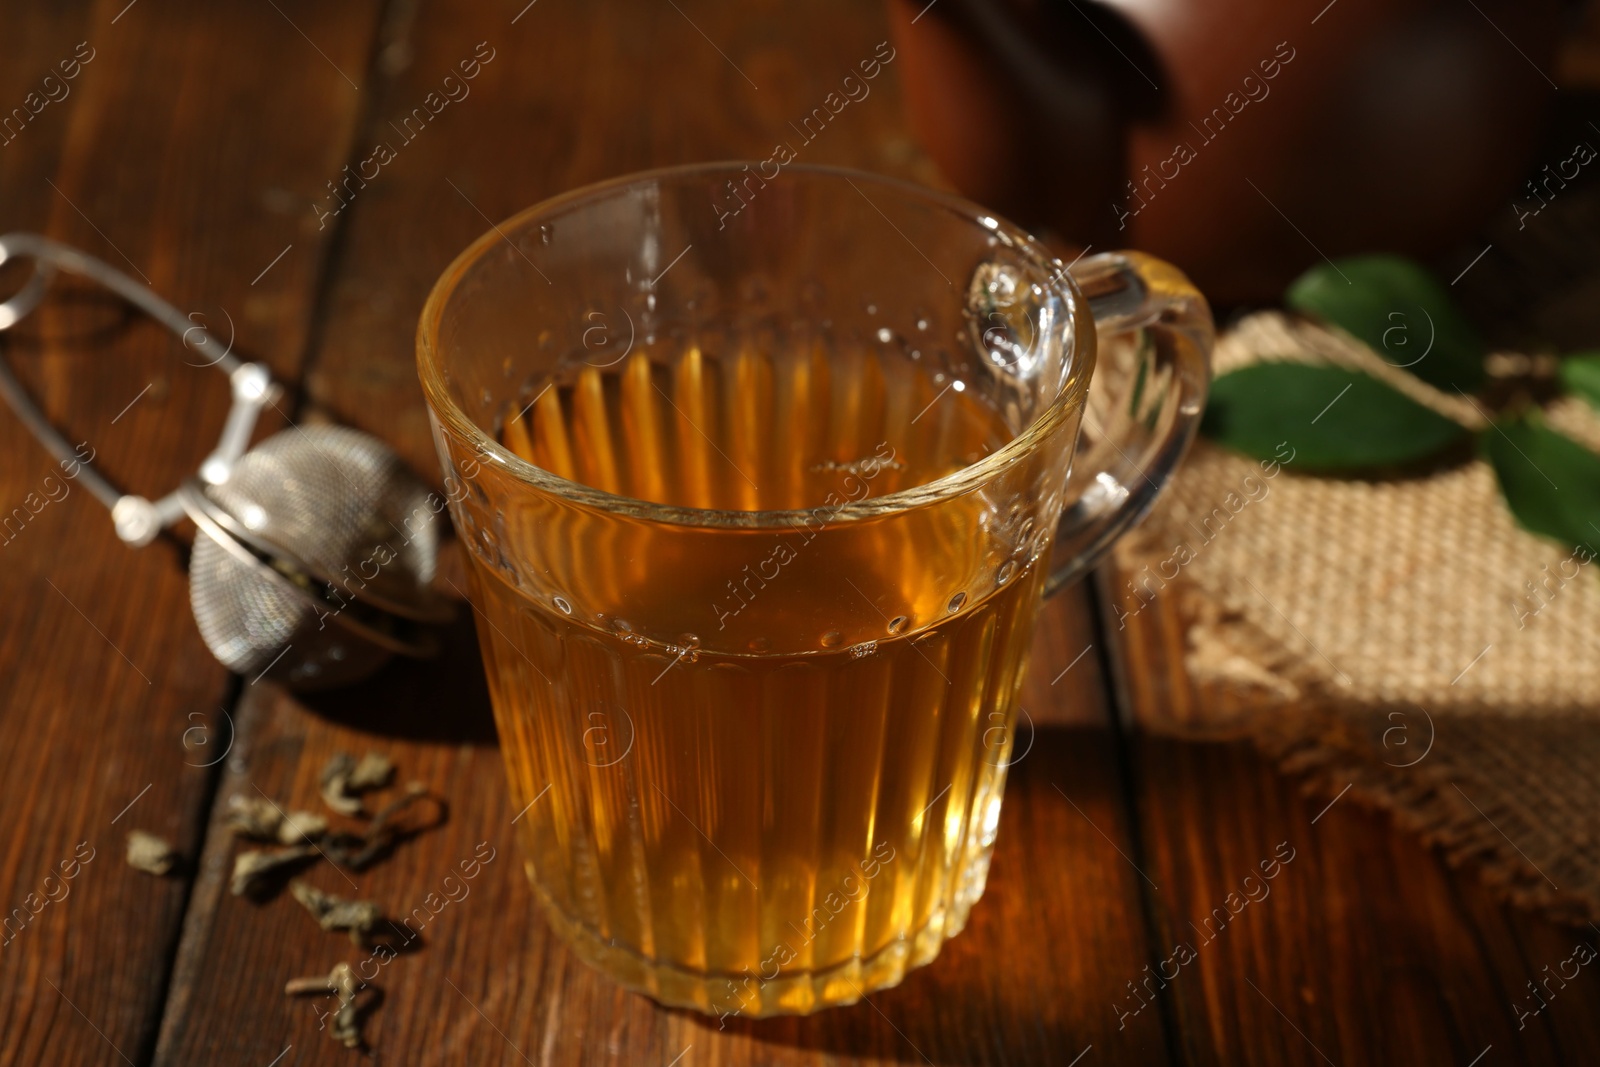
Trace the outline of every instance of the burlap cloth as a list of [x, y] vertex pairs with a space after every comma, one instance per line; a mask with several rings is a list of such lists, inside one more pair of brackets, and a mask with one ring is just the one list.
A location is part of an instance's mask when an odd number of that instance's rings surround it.
[[[1128, 626], [1161, 599], [1188, 623], [1184, 664], [1198, 694], [1193, 711], [1158, 710], [1150, 728], [1187, 736], [1249, 736], [1291, 768], [1389, 809], [1459, 861], [1471, 861], [1511, 898], [1575, 922], [1600, 918], [1600, 560], [1579, 567], [1570, 548], [1517, 527], [1486, 463], [1470, 458], [1406, 480], [1376, 481], [1313, 476], [1286, 463], [1270, 477], [1256, 461], [1200, 440], [1151, 518], [1119, 546], [1109, 602]], [[1222, 336], [1215, 358], [1218, 375], [1266, 356], [1359, 367], [1469, 427], [1485, 427], [1485, 413], [1466, 398], [1446, 396], [1393, 367], [1345, 335], [1275, 312], [1251, 315]], [[1600, 422], [1581, 400], [1562, 399], [1545, 410], [1549, 423], [1600, 451]]]

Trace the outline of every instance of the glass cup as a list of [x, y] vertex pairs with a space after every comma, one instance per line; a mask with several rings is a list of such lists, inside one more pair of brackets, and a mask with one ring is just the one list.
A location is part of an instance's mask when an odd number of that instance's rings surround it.
[[960, 931], [985, 885], [1034, 617], [1044, 594], [1082, 574], [1145, 512], [1191, 440], [1204, 402], [1213, 325], [1201, 296], [1174, 268], [1135, 253], [1096, 254], [1066, 267], [1024, 231], [960, 199], [867, 173], [766, 163], [662, 169], [578, 190], [533, 207], [479, 238], [441, 276], [420, 319], [418, 363], [455, 523], [470, 557], [470, 590], [529, 877], [550, 921], [579, 956], [615, 979], [662, 1002], [726, 1016], [804, 1013], [895, 984]]

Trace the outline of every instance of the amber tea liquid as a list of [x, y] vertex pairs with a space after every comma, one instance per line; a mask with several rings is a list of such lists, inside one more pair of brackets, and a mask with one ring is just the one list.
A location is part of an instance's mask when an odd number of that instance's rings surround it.
[[[634, 989], [714, 1013], [805, 1012], [893, 984], [961, 929], [985, 882], [1042, 568], [1025, 549], [997, 563], [990, 543], [1005, 517], [980, 490], [879, 519], [846, 513], [887, 494], [923, 485], [978, 461], [1014, 436], [991, 403], [902, 357], [866, 347], [846, 351], [816, 340], [718, 354], [693, 344], [632, 354], [608, 367], [579, 363], [505, 412], [500, 440], [539, 468], [599, 490], [657, 504], [730, 512], [787, 511], [798, 517], [775, 528], [633, 522], [592, 509], [565, 507], [529, 525], [538, 543], [474, 545], [472, 583], [496, 714], [533, 884], [553, 922], [589, 961]], [[590, 562], [557, 594], [486, 560], [523, 558], [553, 574], [578, 551]]]

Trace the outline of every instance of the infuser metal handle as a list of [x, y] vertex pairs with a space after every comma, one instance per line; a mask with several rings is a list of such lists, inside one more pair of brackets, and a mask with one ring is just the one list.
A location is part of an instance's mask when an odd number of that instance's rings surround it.
[[[215, 347], [222, 353], [208, 363], [229, 376], [233, 401], [217, 446], [199, 467], [200, 477], [209, 484], [222, 484], [230, 478], [234, 465], [248, 448], [261, 409], [274, 401], [280, 391], [263, 364], [241, 361], [205, 329], [149, 288], [108, 264], [85, 253], [38, 234], [20, 232], [0, 236], [0, 265], [13, 258], [31, 259], [36, 266], [32, 277], [19, 291], [0, 303], [0, 333], [12, 327], [39, 306], [57, 269], [84, 277], [119, 295], [177, 335], [187, 348]], [[184, 515], [180, 488], [155, 501], [119, 490], [83, 459], [51, 423], [12, 372], [0, 345], [0, 394], [29, 430], [61, 463], [73, 465], [90, 493], [110, 510], [117, 534], [125, 542], [136, 547], [149, 543], [161, 531]]]

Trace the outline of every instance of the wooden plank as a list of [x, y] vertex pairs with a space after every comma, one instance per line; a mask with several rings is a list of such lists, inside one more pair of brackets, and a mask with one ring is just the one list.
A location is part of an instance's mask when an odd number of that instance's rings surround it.
[[[1047, 607], [1024, 702], [1036, 719], [1069, 725], [1041, 731], [1014, 770], [986, 899], [936, 963], [867, 1003], [798, 1020], [728, 1021], [662, 1009], [592, 973], [554, 939], [524, 879], [470, 620], [459, 620], [438, 663], [396, 665], [366, 686], [304, 704], [264, 685], [246, 690], [238, 761], [230, 760], [220, 796], [259, 789], [287, 805], [315, 805], [318, 770], [333, 751], [376, 748], [453, 802], [449, 824], [410, 843], [380, 867], [356, 877], [361, 894], [405, 913], [483, 841], [496, 852], [465, 898], [441, 911], [421, 950], [390, 962], [375, 980], [384, 995], [366, 1031], [378, 1057], [418, 1063], [707, 1063], [748, 1064], [940, 1062], [1072, 1064], [1091, 1045], [1110, 1062], [1163, 1062], [1166, 1038], [1157, 1028], [1119, 1042], [1111, 999], [1148, 959], [1123, 802], [1097, 658], [1082, 600], [1074, 594]], [[436, 4], [390, 48], [410, 57], [375, 108], [372, 141], [485, 40], [497, 51], [464, 100], [450, 106], [353, 201], [326, 329], [310, 381], [318, 407], [383, 435], [431, 479], [436, 468], [410, 355], [415, 319], [438, 270], [492, 219], [575, 184], [652, 165], [769, 152], [774, 129], [810, 107], [885, 36], [876, 8], [835, 1], [781, 14], [698, 3], [636, 7], [543, 0], [510, 25], [514, 10]], [[284, 1062], [333, 1062], [347, 1054], [318, 1030], [314, 1004], [283, 998], [281, 981], [359, 957], [342, 938], [321, 932], [287, 899], [256, 907], [225, 894], [229, 844], [215, 815], [178, 964], [183, 992], [166, 1021], [157, 1062], [268, 1061], [293, 1045]], [[921, 163], [908, 151], [891, 70], [867, 101], [830, 127], [811, 158], [916, 174]], [[308, 875], [323, 889], [354, 891], [325, 865]]]
[[[232, 684], [203, 646], [190, 615], [181, 553], [171, 541], [133, 552], [117, 541], [105, 511], [6, 413], [0, 414], [0, 510], [28, 507], [28, 519], [6, 529], [0, 590], [9, 609], [0, 616], [0, 747], [9, 761], [0, 789], [0, 908], [14, 919], [0, 950], [0, 1064], [132, 1062], [149, 1056], [188, 884], [186, 876], [152, 879], [123, 864], [124, 831], [137, 826], [168, 836], [187, 856], [196, 854], [213, 775], [199, 749], [184, 749], [185, 730], [211, 721]], [[226, 309], [250, 352], [289, 373], [303, 346], [319, 238], [296, 214], [276, 216], [277, 189], [311, 187], [344, 156], [357, 98], [273, 9], [72, 3], [13, 10], [0, 48], [0, 107], [26, 106], [29, 91], [56, 97], [0, 148], [0, 215], [6, 229], [39, 229], [141, 275], [227, 336]], [[155, 497], [173, 488], [215, 442], [228, 402], [226, 382], [151, 323], [124, 320], [114, 300], [64, 297], [21, 327], [7, 355], [72, 441], [85, 441], [116, 483]], [[358, 65], [371, 35], [372, 5], [350, 5], [321, 15], [284, 3], [331, 57]], [[299, 250], [252, 287], [256, 274], [291, 240]]]
[[[1198, 1064], [1561, 1063], [1600, 1039], [1600, 984], [1589, 973], [1540, 991], [1545, 1008], [1526, 985], [1563, 969], [1571, 978], [1574, 952], [1597, 941], [1592, 930], [1567, 928], [1501, 904], [1471, 871], [1458, 871], [1384, 813], [1365, 810], [1337, 784], [1312, 794], [1245, 743], [1188, 743], [1150, 730], [1192, 721], [1203, 699], [1182, 671], [1183, 621], [1170, 598], [1161, 598], [1129, 618], [1126, 631], [1108, 625], [1125, 703], [1141, 732], [1132, 740], [1132, 773], [1146, 867], [1159, 889], [1149, 891], [1162, 958], [1184, 943], [1194, 955], [1160, 993], [1177, 1024], [1184, 1061]], [[1151, 1025], [1146, 1011], [1129, 1024]], [[1271, 866], [1291, 849], [1293, 860]], [[1277, 877], [1263, 879], [1263, 861]]]

